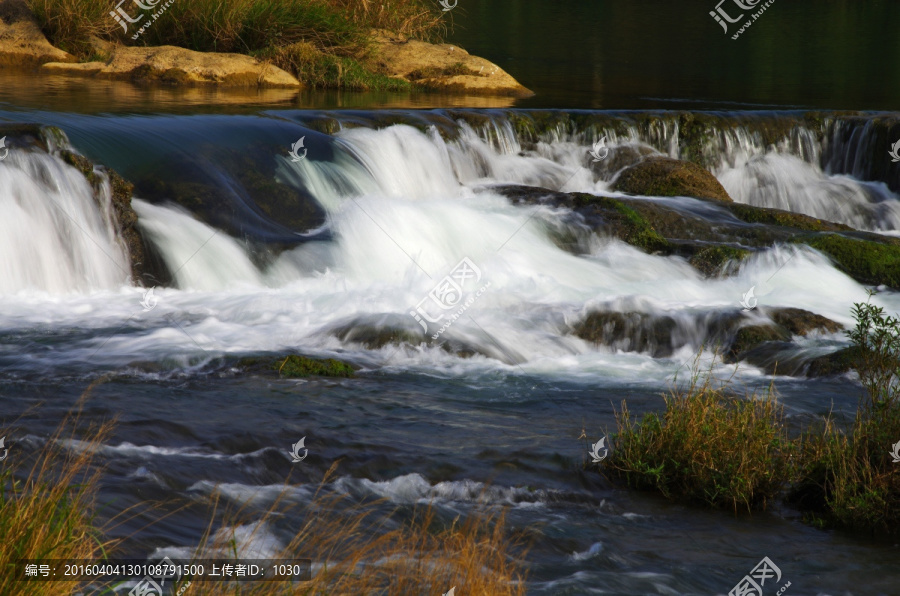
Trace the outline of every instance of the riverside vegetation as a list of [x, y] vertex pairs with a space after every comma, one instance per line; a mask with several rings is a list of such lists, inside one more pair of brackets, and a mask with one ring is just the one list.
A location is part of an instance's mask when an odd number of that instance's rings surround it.
[[789, 436], [782, 409], [772, 387], [763, 395], [750, 395], [743, 400], [728, 389], [728, 383], [717, 385], [710, 374], [692, 376], [691, 383], [665, 397], [665, 413], [649, 413], [635, 421], [624, 402], [617, 416], [617, 430], [609, 458], [603, 462], [603, 470], [612, 478], [635, 488], [655, 490], [667, 497], [736, 511], [758, 509], [779, 496], [803, 510], [807, 521], [815, 525], [894, 535], [900, 533], [900, 465], [893, 461], [889, 450], [900, 438], [900, 320], [870, 302], [855, 304], [852, 311], [857, 325], [848, 332], [853, 364], [864, 389], [854, 422], [843, 431], [831, 417], [793, 437]]
[[[299, 583], [273, 581], [239, 584], [182, 580], [176, 590], [189, 588], [190, 594], [211, 596], [236, 595], [248, 596], [342, 594], [384, 594], [440, 593], [455, 584], [463, 593], [520, 596], [526, 593], [522, 560], [527, 551], [523, 537], [508, 533], [503, 509], [482, 507], [463, 520], [442, 518], [431, 505], [404, 511], [392, 511], [383, 500], [356, 501], [345, 495], [327, 489], [337, 470], [336, 462], [324, 475], [311, 500], [303, 505], [302, 522], [279, 558], [308, 558], [322, 566], [314, 571], [311, 581]], [[97, 522], [98, 496], [103, 468], [97, 454], [114, 429], [112, 423], [84, 428], [79, 423], [81, 406], [100, 379], [83, 394], [76, 410], [34, 455], [30, 468], [12, 453], [0, 466], [0, 531], [4, 537], [0, 544], [0, 594], [28, 594], [32, 596], [72, 596], [85, 593], [78, 582], [31, 581], [24, 586], [15, 580], [21, 574], [20, 559], [75, 559], [98, 562], [114, 556], [120, 542], [103, 536], [132, 513], [127, 510], [105, 524]], [[252, 514], [244, 506], [222, 512], [220, 530], [211, 520], [195, 554], [195, 559], [238, 557], [237, 538], [231, 529], [251, 522]], [[255, 523], [256, 531], [286, 517], [296, 506], [279, 497]], [[208, 502], [214, 520], [219, 518], [219, 493], [211, 495]], [[81, 440], [79, 449], [65, 447], [68, 440]], [[111, 585], [90, 593], [114, 594]]]
[[420, 0], [385, 0], [377, 3], [364, 0], [199, 0], [173, 3], [166, 11], [166, 17], [156, 21], [135, 43], [109, 15], [109, 2], [94, 0], [27, 0], [27, 4], [51, 43], [85, 61], [104, 60], [109, 58], [95, 40], [127, 44], [169, 45], [205, 52], [239, 52], [270, 62], [314, 87], [336, 87], [354, 90], [408, 91], [413, 87], [408, 81], [387, 76], [373, 64], [371, 50], [375, 30], [386, 30], [416, 40], [439, 41], [446, 28], [437, 3]]

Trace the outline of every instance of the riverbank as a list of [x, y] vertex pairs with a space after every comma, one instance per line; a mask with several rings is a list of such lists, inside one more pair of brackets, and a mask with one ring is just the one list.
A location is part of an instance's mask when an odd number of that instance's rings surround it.
[[26, 70], [42, 75], [56, 74], [172, 86], [214, 85], [223, 87], [306, 88], [396, 92], [435, 91], [452, 94], [525, 97], [533, 94], [492, 62], [467, 53], [454, 45], [435, 43], [446, 26], [440, 10], [417, 0], [396, 0], [374, 7], [350, 5], [338, 0], [293, 3], [280, 1], [211, 3], [149, 2], [150, 10], [120, 6], [108, 13], [106, 4], [90, 0], [78, 1], [75, 6], [56, 0], [4, 0], [0, 5], [0, 63], [4, 68]]

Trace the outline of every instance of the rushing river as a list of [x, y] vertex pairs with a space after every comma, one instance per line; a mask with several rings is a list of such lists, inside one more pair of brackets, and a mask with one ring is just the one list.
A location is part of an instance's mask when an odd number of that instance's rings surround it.
[[[150, 296], [129, 280], [128, 258], [107, 210], [96, 204], [87, 181], [55, 153], [14, 150], [0, 163], [0, 390], [4, 421], [18, 420], [15, 449], [37, 449], [90, 382], [109, 374], [94, 390], [83, 415], [89, 422], [118, 417], [115, 433], [102, 450], [104, 518], [143, 502], [177, 499], [199, 502], [218, 484], [228, 499], [262, 512], [289, 475], [300, 502], [334, 460], [343, 459], [334, 487], [403, 507], [431, 501], [449, 518], [474, 508], [486, 483], [490, 502], [511, 505], [511, 527], [541, 529], [530, 555], [529, 594], [724, 594], [765, 555], [777, 563], [796, 595], [897, 594], [898, 547], [804, 525], [798, 512], [775, 503], [767, 512], [738, 516], [679, 505], [612, 486], [583, 467], [586, 444], [614, 430], [614, 411], [625, 398], [635, 413], [662, 409], [661, 395], [704, 345], [703, 318], [738, 307], [742, 294], [754, 284], [765, 304], [804, 308], [849, 326], [852, 302], [866, 300], [866, 290], [813, 250], [779, 247], [753, 255], [731, 278], [706, 279], [679, 257], [651, 256], [616, 240], [591, 236], [582, 255], [560, 249], [553, 235], [576, 231], [564, 210], [517, 206], [495, 189], [501, 183], [610, 194], [610, 173], [591, 169], [587, 151], [603, 132], [610, 147], [631, 146], [679, 157], [679, 129], [669, 114], [579, 112], [593, 124], [550, 127], [525, 140], [510, 122], [545, 115], [499, 111], [270, 111], [225, 115], [79, 115], [57, 111], [7, 110], [3, 119], [57, 126], [75, 149], [136, 184], [133, 204], [149, 253], [168, 274]], [[873, 114], [845, 120], [827, 115], [825, 141], [805, 126], [801, 115], [782, 111], [767, 117], [798, 121], [777, 145], [765, 144], [755, 115], [719, 113], [725, 127], [704, 148], [711, 169], [736, 201], [800, 212], [890, 236], [900, 232], [899, 174], [840, 156], [863, 152], [876, 138]], [[572, 322], [597, 308], [667, 314], [677, 321], [684, 340], [666, 357], [590, 344], [571, 334]], [[468, 310], [435, 340], [367, 347], [360, 330], [436, 331], [411, 313], [463, 262]], [[774, 377], [793, 429], [826, 412], [853, 413], [861, 390], [850, 376], [819, 379]], [[143, 517], [115, 529], [129, 554], [188, 553], [203, 536], [209, 512], [198, 505], [178, 510], [145, 530]], [[241, 373], [240, 358], [292, 352], [345, 359], [361, 369], [355, 379], [284, 380]], [[250, 173], [263, 173], [303, 198], [290, 206], [247, 188]], [[246, 552], [266, 552], [287, 540], [287, 525], [263, 528], [239, 546]], [[724, 370], [739, 385], [758, 388], [774, 380], [750, 365]], [[841, 333], [810, 338], [802, 349], [824, 353], [847, 343]], [[725, 215], [699, 200], [675, 198], [680, 207], [712, 222]], [[289, 446], [305, 435], [309, 458], [292, 466]], [[900, 294], [883, 290], [876, 299], [891, 311], [900, 310]]]

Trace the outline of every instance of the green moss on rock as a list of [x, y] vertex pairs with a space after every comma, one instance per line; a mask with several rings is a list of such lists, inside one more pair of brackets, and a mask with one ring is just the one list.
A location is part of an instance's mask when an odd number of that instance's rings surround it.
[[855, 347], [848, 347], [826, 355], [818, 357], [810, 361], [806, 373], [807, 377], [819, 377], [843, 374], [855, 369], [857, 363], [861, 356], [859, 349]]
[[631, 194], [662, 197], [683, 196], [732, 202], [731, 198], [718, 180], [708, 171], [694, 163], [662, 157], [651, 157], [623, 171], [614, 183], [614, 190]]
[[599, 197], [592, 195], [583, 195], [579, 198], [595, 202], [599, 205], [615, 214], [612, 224], [620, 229], [615, 235], [627, 243], [648, 252], [668, 252], [671, 248], [670, 244], [662, 235], [658, 233], [648, 221], [636, 211], [619, 200], [606, 197]]
[[711, 246], [701, 250], [692, 256], [689, 260], [689, 264], [705, 275], [711, 277], [727, 273], [730, 265], [743, 260], [751, 253], [747, 250], [725, 246]]
[[723, 358], [725, 362], [734, 362], [742, 359], [741, 355], [765, 342], [776, 341], [786, 342], [791, 340], [791, 333], [783, 327], [769, 324], [764, 324], [760, 325], [752, 325], [741, 327], [736, 333], [731, 345], [725, 354]]
[[[111, 204], [118, 228], [119, 236], [127, 249], [130, 260], [132, 278], [146, 285], [155, 285], [154, 279], [158, 278], [162, 273], [150, 266], [144, 249], [145, 243], [137, 224], [138, 218], [131, 204], [134, 186], [113, 170], [104, 167], [103, 171], [110, 184]], [[93, 163], [85, 157], [67, 149], [61, 149], [59, 154], [63, 161], [79, 170], [94, 189], [95, 197], [100, 208], [104, 208], [97, 197], [104, 177], [98, 174]]]
[[760, 207], [738, 203], [733, 203], [727, 207], [735, 216], [745, 222], [796, 228], [801, 230], [814, 231], [842, 231], [853, 230], [848, 226], [841, 224], [822, 220], [806, 215], [778, 209]]
[[805, 336], [814, 331], [822, 331], [830, 333], [835, 333], [843, 329], [842, 325], [821, 315], [803, 309], [795, 308], [779, 308], [768, 312], [769, 316], [775, 323], [785, 328], [791, 333], [795, 335]]
[[336, 359], [317, 359], [296, 355], [289, 355], [285, 359], [277, 361], [272, 367], [278, 370], [281, 376], [290, 378], [316, 376], [335, 377], [355, 377], [355, 370], [351, 365]]
[[811, 238], [805, 238], [800, 241], [828, 255], [835, 261], [839, 268], [858, 281], [874, 285], [885, 285], [895, 289], [900, 289], [900, 246], [851, 238], [836, 234], [830, 234]]

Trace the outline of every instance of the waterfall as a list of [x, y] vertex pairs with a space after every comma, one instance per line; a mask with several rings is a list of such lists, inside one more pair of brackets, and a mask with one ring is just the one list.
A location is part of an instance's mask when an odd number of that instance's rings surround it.
[[[684, 360], [709, 340], [721, 315], [739, 310], [740, 297], [752, 286], [764, 305], [802, 307], [847, 325], [851, 303], [867, 299], [865, 288], [834, 267], [823, 255], [809, 248], [773, 247], [749, 257], [731, 277], [707, 279], [679, 256], [653, 256], [612, 238], [587, 235], [579, 255], [559, 247], [556, 237], [585, 233], [567, 209], [515, 204], [491, 187], [512, 184], [608, 194], [617, 166], [593, 162], [587, 151], [603, 135], [609, 148], [638, 158], [649, 153], [684, 157], [691, 151], [716, 157], [707, 164], [737, 201], [799, 211], [872, 230], [898, 231], [897, 200], [885, 181], [865, 181], [821, 166], [835, 146], [830, 136], [800, 124], [782, 127], [783, 136], [766, 133], [745, 122], [719, 130], [700, 143], [686, 144], [687, 127], [681, 122], [652, 117], [639, 122], [626, 116], [581, 128], [555, 124], [529, 138], [514, 121], [501, 113], [479, 123], [460, 120], [452, 136], [428, 126], [346, 127], [328, 139], [329, 149], [299, 161], [274, 153], [276, 181], [295, 187], [323, 207], [331, 235], [319, 241], [271, 249], [214, 227], [179, 206], [133, 199], [139, 230], [172, 274], [175, 288], [158, 289], [159, 309], [141, 309], [139, 289], [127, 287], [128, 258], [117, 238], [102, 184], [99, 204], [83, 175], [52, 154], [14, 150], [0, 165], [3, 295], [32, 289], [48, 293], [42, 300], [11, 298], [9, 327], [35, 325], [60, 293], [81, 292], [84, 304], [54, 310], [63, 325], [121, 330], [72, 348], [70, 358], [118, 364], [202, 352], [203, 362], [224, 352], [278, 352], [289, 349], [389, 360], [394, 365], [426, 370], [442, 367], [487, 370], [501, 363], [527, 371], [660, 380], [671, 372], [662, 359]], [[621, 337], [601, 347], [579, 338], [573, 328], [594, 311], [628, 313], [636, 336], [647, 337], [663, 319], [671, 329], [671, 345], [660, 345], [655, 336], [642, 353], [617, 353], [635, 342]], [[432, 299], [464, 262], [477, 286], [462, 288], [464, 309], [436, 310]], [[417, 337], [406, 348], [391, 344], [370, 347], [358, 338], [366, 328]], [[893, 311], [899, 303], [897, 294], [885, 291], [876, 300]], [[419, 307], [435, 318], [423, 333]], [[698, 201], [674, 198], [665, 201], [688, 208]], [[113, 297], [95, 290], [118, 290]], [[63, 348], [53, 357], [66, 360]]]
[[[105, 178], [99, 186], [99, 206], [93, 189], [83, 174], [56, 155], [29, 151], [13, 150], [0, 164], [0, 288], [0, 296], [29, 290], [55, 294], [104, 290], [119, 287], [126, 282], [130, 274], [130, 266], [125, 249], [117, 239], [117, 233], [111, 208], [110, 188]], [[102, 177], [101, 171], [94, 174]]]

